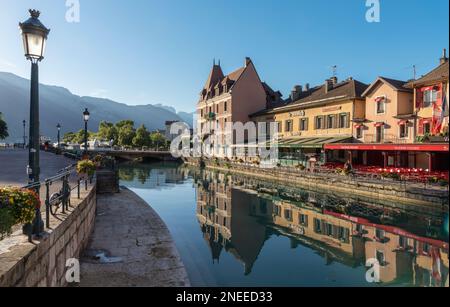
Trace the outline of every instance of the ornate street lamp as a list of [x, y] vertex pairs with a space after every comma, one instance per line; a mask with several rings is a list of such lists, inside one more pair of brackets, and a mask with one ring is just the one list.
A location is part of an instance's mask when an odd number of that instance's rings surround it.
[[[34, 183], [39, 182], [40, 169], [39, 164], [40, 137], [39, 116], [39, 90], [38, 63], [44, 59], [45, 44], [50, 30], [43, 25], [39, 20], [40, 12], [36, 10], [29, 10], [31, 17], [23, 23], [19, 23], [22, 35], [25, 57], [31, 61], [31, 81], [30, 104], [29, 139], [29, 163], [27, 169], [29, 176], [29, 183]], [[38, 234], [43, 231], [43, 224], [39, 208], [36, 211], [36, 218], [34, 222], [33, 233]]]
[[89, 120], [90, 116], [90, 114], [87, 107], [83, 113], [83, 117], [85, 124], [85, 128], [84, 149], [84, 155], [86, 158], [88, 151], [88, 135], [87, 124]]
[[59, 151], [60, 147], [60, 137], [61, 125], [58, 123], [56, 127], [57, 129], [57, 148]]

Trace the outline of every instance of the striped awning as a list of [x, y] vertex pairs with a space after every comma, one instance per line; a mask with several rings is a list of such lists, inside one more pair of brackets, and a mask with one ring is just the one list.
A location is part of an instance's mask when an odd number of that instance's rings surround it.
[[279, 140], [278, 145], [279, 148], [306, 148], [319, 149], [323, 149], [325, 144], [342, 143], [346, 141], [350, 142], [352, 138], [350, 135], [346, 137], [333, 137], [299, 138], [291, 138], [283, 139]]

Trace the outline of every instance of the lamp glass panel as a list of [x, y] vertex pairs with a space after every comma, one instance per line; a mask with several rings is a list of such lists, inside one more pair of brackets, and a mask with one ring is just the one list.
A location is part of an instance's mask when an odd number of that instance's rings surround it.
[[24, 42], [25, 54], [30, 57], [35, 59], [39, 59], [43, 57], [43, 46], [45, 43], [45, 41], [43, 37], [39, 35], [30, 33], [26, 33], [28, 34], [23, 34], [24, 40]]

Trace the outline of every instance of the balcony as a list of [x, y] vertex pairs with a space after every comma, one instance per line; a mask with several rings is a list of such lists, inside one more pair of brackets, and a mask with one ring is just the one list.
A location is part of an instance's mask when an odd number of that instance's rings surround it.
[[212, 112], [210, 112], [204, 115], [204, 119], [209, 120], [215, 120], [216, 118], [216, 113]]
[[363, 140], [364, 143], [375, 144], [404, 144], [411, 143], [410, 139], [408, 138], [400, 138], [399, 136], [390, 134], [385, 134], [381, 136], [376, 134], [365, 134]]

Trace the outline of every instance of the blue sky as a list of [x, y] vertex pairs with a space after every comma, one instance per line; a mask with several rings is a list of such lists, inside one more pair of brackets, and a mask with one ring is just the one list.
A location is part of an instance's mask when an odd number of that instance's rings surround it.
[[366, 23], [366, 0], [131, 0], [80, 0], [80, 23], [69, 23], [65, 20], [66, 0], [0, 0], [0, 71], [9, 71], [25, 77], [29, 76], [29, 65], [24, 58], [17, 24], [28, 17], [27, 8], [41, 9], [41, 21], [51, 29], [46, 56], [40, 68], [40, 82], [68, 87], [75, 94], [105, 97], [129, 104], [163, 103], [185, 111], [193, 110], [214, 58], [220, 59], [225, 73], [242, 66], [246, 55], [252, 58], [262, 79], [287, 96], [293, 85], [309, 83], [315, 86], [331, 76], [331, 66], [338, 65], [338, 77], [342, 79], [351, 76], [368, 84], [379, 75], [407, 80], [412, 77], [412, 64], [417, 65], [418, 75], [424, 74], [436, 66], [443, 49], [449, 46], [449, 0], [381, 0], [381, 23]]

